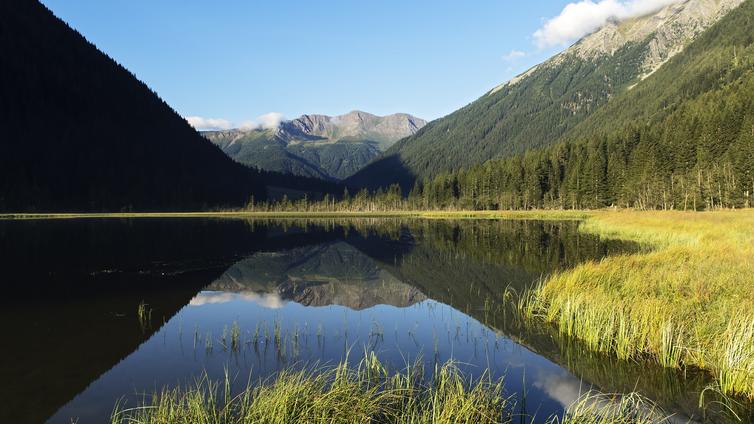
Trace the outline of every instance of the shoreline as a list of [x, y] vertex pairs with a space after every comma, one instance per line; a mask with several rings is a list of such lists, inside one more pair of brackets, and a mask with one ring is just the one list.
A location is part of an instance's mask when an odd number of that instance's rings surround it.
[[309, 212], [250, 211], [184, 212], [111, 212], [79, 213], [0, 213], [0, 220], [51, 220], [74, 219], [133, 219], [156, 218], [235, 218], [239, 219], [252, 218], [363, 218], [413, 218], [436, 219], [501, 219], [576, 220], [585, 219], [604, 210], [589, 211], [581, 210], [552, 210], [502, 211], [431, 211], [413, 210], [406, 211], [353, 212], [349, 211]]
[[22, 212], [8, 213], [0, 213], [0, 221], [27, 220], [103, 219], [185, 218], [218, 218], [241, 219], [257, 218], [266, 219], [280, 219], [293, 218], [297, 219], [338, 218], [411, 218], [434, 219], [505, 219], [538, 220], [584, 220], [602, 215], [625, 214], [682, 214], [690, 216], [702, 216], [721, 212], [736, 213], [744, 213], [754, 211], [754, 209], [730, 209], [710, 211], [681, 211], [677, 210], [659, 211], [644, 211], [628, 209], [561, 210], [544, 210], [461, 210], [445, 211], [423, 210], [406, 210], [363, 212], [359, 211], [323, 211], [319, 212], [303, 211], [204, 211], [178, 212], [97, 212], [85, 213], [75, 212], [29, 213]]

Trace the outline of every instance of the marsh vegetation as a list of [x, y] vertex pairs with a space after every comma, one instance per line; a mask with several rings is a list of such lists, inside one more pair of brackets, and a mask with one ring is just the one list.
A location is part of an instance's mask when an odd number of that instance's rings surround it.
[[603, 237], [635, 240], [648, 246], [644, 252], [627, 255], [618, 255], [584, 263], [570, 270], [553, 274], [523, 300], [525, 314], [555, 324], [562, 334], [580, 339], [592, 350], [611, 353], [623, 359], [652, 358], [666, 368], [699, 367], [713, 373], [720, 392], [754, 398], [754, 211], [736, 211], [701, 213], [661, 212], [627, 212], [597, 214], [582, 225], [582, 231]]
[[[167, 389], [144, 398], [142, 405], [132, 408], [116, 407], [111, 417], [111, 424], [140, 424], [173, 422], [219, 424], [248, 423], [297, 423], [452, 424], [460, 423], [503, 424], [534, 421], [534, 417], [522, 415], [516, 403], [526, 401], [505, 393], [503, 379], [494, 380], [486, 375], [471, 379], [452, 362], [436, 366], [431, 378], [427, 378], [423, 364], [419, 362], [396, 372], [390, 372], [373, 353], [368, 353], [354, 368], [343, 362], [333, 367], [322, 367], [300, 371], [282, 371], [272, 379], [249, 384], [239, 394], [232, 394], [230, 377], [226, 374], [223, 380], [213, 381], [205, 374], [191, 386]], [[642, 424], [670, 422], [669, 416], [652, 402], [638, 394], [612, 395], [587, 392], [561, 414], [547, 417], [547, 423]]]

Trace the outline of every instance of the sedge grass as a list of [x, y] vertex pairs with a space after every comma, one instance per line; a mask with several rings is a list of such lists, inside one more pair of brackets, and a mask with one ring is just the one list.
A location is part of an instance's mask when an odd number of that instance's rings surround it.
[[[124, 402], [118, 402], [111, 417], [111, 424], [161, 424], [165, 423], [206, 424], [234, 424], [251, 423], [270, 424], [319, 423], [338, 424], [354, 423], [385, 424], [502, 424], [534, 422], [536, 417], [521, 414], [516, 405], [515, 397], [504, 395], [502, 380], [494, 381], [486, 375], [474, 380], [465, 377], [453, 362], [436, 366], [433, 378], [427, 379], [422, 365], [412, 365], [397, 373], [391, 374], [372, 352], [368, 352], [357, 367], [350, 367], [344, 362], [332, 368], [321, 367], [306, 371], [283, 370], [271, 378], [254, 385], [250, 383], [237, 394], [232, 394], [230, 379], [226, 371], [224, 380], [214, 382], [204, 373], [193, 386], [168, 388], [149, 396], [144, 396], [139, 406], [128, 408]], [[635, 393], [612, 395], [589, 392], [582, 396], [562, 414], [548, 417], [547, 422], [553, 424], [643, 424], [668, 422], [668, 416], [651, 401]]]
[[715, 376], [721, 392], [754, 398], [754, 210], [695, 213], [673, 212], [597, 212], [582, 225], [581, 230], [604, 237], [634, 240], [649, 247], [636, 254], [611, 256], [599, 261], [587, 262], [567, 271], [554, 274], [525, 296], [518, 309], [528, 317], [538, 317], [555, 324], [561, 334], [582, 340], [591, 350], [613, 353], [624, 359], [652, 357], [665, 367], [693, 366], [708, 370]]
[[436, 368], [434, 377], [425, 383], [423, 367], [411, 366], [402, 372], [391, 374], [371, 352], [357, 367], [349, 367], [345, 362], [331, 368], [322, 368], [306, 371], [282, 371], [273, 378], [255, 385], [250, 384], [237, 395], [231, 395], [231, 385], [228, 375], [223, 382], [214, 382], [205, 375], [192, 386], [185, 388], [167, 388], [145, 400], [138, 406], [127, 409], [122, 402], [117, 405], [111, 419], [112, 424], [201, 423], [212, 424], [257, 423], [281, 424], [294, 423], [435, 423], [440, 424], [463, 423], [486, 424], [511, 422], [512, 400], [503, 395], [502, 382], [483, 377], [473, 382], [465, 377], [452, 362]]
[[549, 424], [653, 424], [669, 422], [672, 417], [666, 414], [650, 400], [636, 393], [610, 395], [596, 392], [589, 392], [577, 400], [574, 404], [570, 406], [562, 417], [552, 417], [548, 420]]
[[143, 332], [151, 326], [152, 309], [142, 300], [138, 305], [136, 314], [139, 325]]

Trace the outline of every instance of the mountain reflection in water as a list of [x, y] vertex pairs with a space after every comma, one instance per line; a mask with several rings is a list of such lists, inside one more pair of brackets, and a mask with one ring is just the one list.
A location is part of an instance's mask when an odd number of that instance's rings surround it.
[[[524, 290], [547, 274], [591, 260], [636, 249], [635, 245], [602, 240], [579, 233], [576, 222], [368, 220], [334, 221], [178, 220], [0, 222], [3, 248], [9, 248], [6, 291], [3, 325], [14, 342], [2, 354], [15, 387], [2, 389], [8, 406], [0, 410], [0, 421], [67, 422], [74, 416], [85, 422], [106, 420], [118, 398], [132, 406], [141, 396], [163, 386], [189, 383], [204, 372], [217, 379], [228, 369], [240, 390], [251, 378], [266, 378], [282, 368], [360, 360], [363, 350], [372, 350], [395, 371], [418, 359], [431, 370], [435, 363], [456, 359], [469, 374], [480, 375], [487, 367], [495, 378], [504, 376], [508, 394], [526, 393], [526, 411], [540, 419], [561, 411], [591, 387], [610, 393], [638, 390], [678, 415], [699, 417], [697, 395], [710, 380], [703, 375], [675, 373], [646, 364], [626, 363], [586, 351], [575, 342], [561, 339], [550, 326], [522, 328], [501, 303], [505, 289]], [[141, 326], [135, 314], [141, 302], [152, 311], [150, 323]], [[238, 333], [238, 342], [229, 341], [233, 331]]]

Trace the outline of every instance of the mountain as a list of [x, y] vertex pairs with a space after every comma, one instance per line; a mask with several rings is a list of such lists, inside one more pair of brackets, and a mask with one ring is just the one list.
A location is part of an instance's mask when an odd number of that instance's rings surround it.
[[649, 75], [612, 97], [607, 103], [572, 127], [557, 144], [510, 157], [488, 161], [481, 165], [418, 182], [410, 194], [426, 205], [479, 208], [597, 208], [616, 205], [645, 209], [676, 209], [691, 210], [752, 207], [754, 201], [754, 39], [751, 29], [754, 21], [754, 0], [746, 0]]
[[205, 290], [222, 293], [235, 292], [277, 304], [292, 301], [309, 306], [341, 305], [356, 310], [363, 310], [380, 304], [401, 307], [407, 307], [428, 299], [423, 293], [414, 287], [398, 280], [380, 266], [377, 262], [347, 243], [340, 241], [314, 246], [309, 246], [278, 252], [261, 252], [240, 261], [231, 267]]
[[554, 144], [565, 139], [571, 130], [622, 93], [626, 92], [654, 73], [707, 29], [744, 0], [683, 0], [648, 15], [619, 22], [611, 22], [554, 57], [511, 80], [494, 88], [477, 100], [450, 115], [432, 122], [412, 136], [402, 140], [387, 150], [384, 155], [346, 181], [350, 186], [376, 188], [398, 182], [407, 190], [417, 178], [433, 177], [441, 173], [480, 164], [492, 158], [509, 157], [531, 150]]
[[148, 87], [127, 70], [108, 57], [37, 1], [0, 1], [0, 50], [4, 53], [0, 70], [0, 125], [4, 129], [0, 145], [0, 210], [17, 212], [38, 211], [114, 211], [126, 209], [151, 210], [184, 210], [210, 206], [241, 205], [251, 197], [265, 198], [265, 186], [258, 173], [232, 161], [199, 134]]
[[276, 129], [263, 129], [218, 131], [204, 132], [204, 136], [217, 145], [227, 154], [238, 162], [262, 169], [318, 178], [340, 180], [352, 175], [400, 139], [414, 134], [427, 123], [423, 120], [407, 114], [397, 114], [381, 117], [359, 111], [354, 111], [347, 114], [333, 117], [324, 115], [304, 115], [294, 120], [282, 122]]

